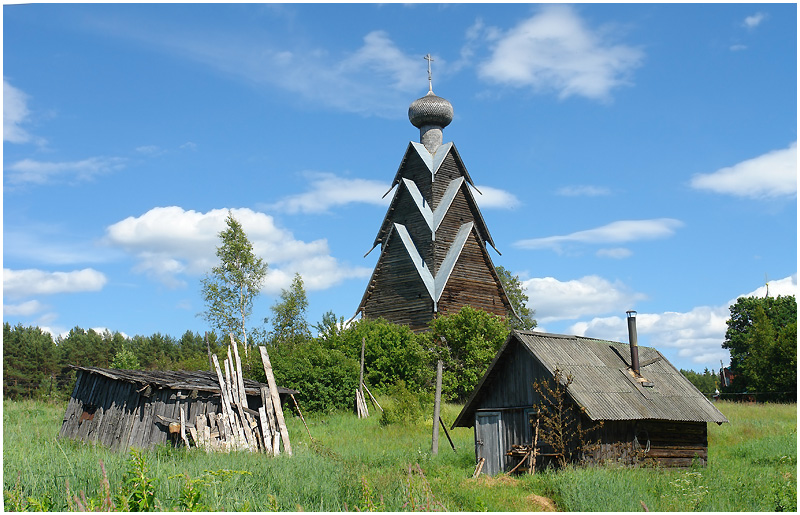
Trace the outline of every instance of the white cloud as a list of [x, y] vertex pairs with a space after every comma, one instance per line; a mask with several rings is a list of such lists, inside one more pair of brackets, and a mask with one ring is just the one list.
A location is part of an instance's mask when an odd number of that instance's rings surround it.
[[625, 248], [606, 248], [604, 249], [600, 249], [595, 253], [599, 257], [605, 257], [615, 259], [622, 259], [630, 257], [632, 254], [632, 250]]
[[403, 116], [409, 103], [409, 94], [425, 92], [424, 76], [426, 65], [421, 55], [409, 55], [401, 50], [385, 31], [375, 30], [364, 35], [361, 46], [349, 52], [333, 55], [328, 47], [308, 45], [307, 42], [281, 41], [271, 42], [260, 34], [257, 38], [242, 34], [219, 33], [210, 38], [207, 31], [192, 33], [185, 27], [162, 26], [105, 20], [97, 23], [97, 28], [114, 37], [127, 37], [201, 63], [228, 76], [237, 77], [251, 84], [266, 84], [291, 93], [304, 107], [311, 103], [349, 112], [393, 118]]
[[753, 29], [759, 25], [767, 18], [767, 14], [762, 12], [757, 12], [756, 14], [746, 17], [742, 24], [745, 27], [749, 29]]
[[32, 300], [17, 304], [3, 304], [3, 312], [4, 316], [30, 316], [40, 312], [45, 309], [45, 306], [37, 300]]
[[148, 155], [146, 156], [154, 157], [162, 155], [167, 151], [156, 145], [144, 145], [142, 146], [136, 147], [135, 151], [141, 154]]
[[420, 87], [419, 63], [422, 56], [413, 58], [403, 53], [394, 43], [385, 31], [373, 31], [363, 37], [364, 45], [338, 65], [339, 73], [345, 76], [364, 73], [366, 71], [374, 78], [381, 78], [383, 82], [387, 83], [400, 90], [413, 90]]
[[28, 159], [21, 160], [6, 167], [4, 175], [9, 184], [23, 184], [27, 183], [40, 184], [57, 181], [58, 179], [77, 180], [83, 181], [92, 179], [98, 175], [112, 172], [124, 168], [125, 159], [113, 157], [92, 157], [80, 161], [64, 162], [45, 162]]
[[626, 220], [613, 222], [604, 226], [576, 232], [570, 234], [522, 240], [515, 242], [514, 247], [530, 249], [551, 249], [560, 252], [565, 244], [577, 243], [588, 244], [601, 244], [618, 243], [665, 238], [673, 235], [676, 229], [684, 225], [681, 221], [669, 218], [641, 220]]
[[612, 282], [598, 276], [590, 275], [575, 280], [561, 281], [552, 277], [534, 278], [523, 281], [522, 284], [529, 299], [529, 306], [536, 310], [536, 320], [543, 324], [555, 321], [573, 319], [589, 315], [598, 315], [604, 313], [626, 311], [638, 301], [645, 299], [645, 295], [632, 291], [619, 281]]
[[610, 42], [600, 30], [593, 31], [587, 27], [572, 7], [565, 5], [548, 5], [537, 14], [505, 32], [500, 32], [490, 59], [479, 66], [479, 77], [491, 82], [519, 87], [529, 87], [537, 91], [556, 91], [561, 99], [576, 95], [596, 99], [607, 99], [612, 89], [629, 83], [629, 75], [643, 60], [643, 52], [639, 49]]
[[481, 209], [514, 209], [520, 205], [520, 201], [513, 193], [492, 187], [479, 185], [475, 188], [480, 192], [474, 195], [476, 201]]
[[742, 44], [735, 44], [733, 45], [732, 45], [728, 48], [732, 51], [742, 51], [747, 49], [747, 46]]
[[797, 153], [796, 142], [792, 142], [786, 149], [775, 150], [754, 158], [743, 161], [730, 167], [726, 167], [709, 174], [699, 174], [694, 176], [691, 181], [691, 186], [697, 189], [708, 190], [712, 192], [760, 199], [793, 196], [797, 194]]
[[[174, 206], [154, 208], [139, 217], [130, 217], [107, 227], [105, 241], [135, 256], [137, 260], [134, 271], [145, 274], [171, 287], [184, 286], [184, 276], [199, 276], [209, 271], [218, 261], [215, 254], [219, 241], [218, 234], [226, 228], [227, 209], [218, 209], [202, 213]], [[326, 239], [307, 242], [296, 240], [290, 232], [276, 226], [271, 216], [244, 208], [231, 210], [234, 217], [241, 223], [256, 253], [270, 265], [263, 291], [273, 294], [289, 286], [295, 272], [300, 273], [308, 290], [326, 289], [347, 279], [368, 277], [371, 270], [361, 267], [350, 267], [342, 264], [332, 257]]]
[[32, 137], [22, 126], [27, 120], [30, 114], [27, 105], [28, 96], [20, 90], [12, 86], [4, 79], [3, 82], [3, 141], [7, 141], [13, 143], [25, 143], [31, 141]]
[[[687, 312], [641, 313], [637, 314], [637, 334], [648, 338], [647, 346], [651, 346], [661, 350], [671, 350], [680, 358], [697, 365], [710, 367], [718, 366], [720, 359], [727, 363], [729, 359], [728, 351], [721, 348], [727, 327], [726, 323], [730, 315], [729, 306], [735, 303], [737, 299], [732, 299], [723, 305], [717, 306], [698, 306]], [[568, 328], [567, 333], [624, 342], [628, 342], [627, 323], [623, 316], [596, 317], [588, 321], [581, 321]], [[786, 295], [795, 295], [797, 287], [797, 275], [770, 282], [769, 287], [771, 296]], [[766, 285], [751, 292], [740, 295], [745, 297], [754, 296], [763, 297], [766, 293]]]
[[25, 297], [35, 295], [44, 295], [92, 291], [100, 291], [108, 281], [103, 273], [90, 268], [68, 272], [49, 272], [36, 269], [14, 270], [3, 268], [3, 295], [15, 298]]
[[310, 183], [310, 190], [304, 193], [290, 196], [274, 204], [267, 206], [271, 209], [292, 214], [299, 213], [323, 213], [334, 207], [354, 203], [364, 203], [385, 206], [392, 200], [390, 196], [383, 197], [388, 189], [388, 184], [384, 182], [371, 180], [343, 178], [329, 173], [307, 173], [306, 175]]
[[611, 193], [610, 189], [604, 187], [588, 185], [575, 185], [571, 186], [566, 186], [558, 189], [556, 193], [561, 196], [580, 197], [586, 197], [605, 196]]

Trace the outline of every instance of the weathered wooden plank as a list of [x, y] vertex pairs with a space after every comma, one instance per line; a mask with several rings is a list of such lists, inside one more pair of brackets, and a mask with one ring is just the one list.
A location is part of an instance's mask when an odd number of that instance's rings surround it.
[[265, 407], [263, 406], [259, 408], [259, 417], [261, 424], [262, 436], [262, 440], [265, 451], [268, 454], [273, 454], [271, 433]]
[[291, 445], [283, 414], [281, 407], [277, 386], [274, 377], [270, 360], [265, 346], [259, 346], [261, 356], [273, 403], [276, 419], [283, 443], [285, 452], [290, 455], [292, 454]]
[[239, 394], [237, 402], [243, 407], [247, 407], [247, 400], [243, 377], [241, 360], [238, 351], [238, 347], [231, 334], [229, 334], [231, 345], [233, 347], [233, 351], [236, 368], [237, 382]]

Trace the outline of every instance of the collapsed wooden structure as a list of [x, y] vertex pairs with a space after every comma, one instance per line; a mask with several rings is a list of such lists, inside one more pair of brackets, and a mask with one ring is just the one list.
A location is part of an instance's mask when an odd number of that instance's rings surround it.
[[268, 385], [243, 378], [236, 345], [228, 348], [228, 356], [220, 367], [217, 355], [212, 356], [216, 371], [157, 371], [125, 370], [72, 366], [77, 372], [76, 383], [65, 413], [59, 436], [103, 445], [115, 450], [126, 450], [130, 448], [149, 448], [159, 444], [172, 443], [218, 451], [245, 450], [278, 454], [283, 445], [283, 452], [291, 454], [291, 447], [282, 412], [280, 396], [293, 396], [297, 391], [276, 386], [266, 349], [260, 347]]
[[576, 336], [532, 332], [514, 331], [509, 336], [455, 421], [452, 427], [475, 427], [476, 459], [487, 475], [509, 471], [532, 457], [531, 444], [535, 442], [540, 458], [538, 468], [557, 457], [555, 451], [543, 443], [544, 435], [537, 431], [538, 413], [542, 400], [531, 385], [538, 381], [553, 381], [557, 371], [564, 378], [573, 378], [566, 390], [567, 401], [573, 405], [580, 418], [580, 422], [585, 429], [603, 423], [591, 436], [597, 443], [591, 455], [583, 457], [592, 461], [613, 461], [632, 464], [651, 459], [666, 467], [686, 467], [696, 459], [705, 464], [708, 458], [707, 422], [727, 423], [724, 415], [654, 348], [637, 347], [636, 356], [640, 373], [635, 375], [628, 344]]

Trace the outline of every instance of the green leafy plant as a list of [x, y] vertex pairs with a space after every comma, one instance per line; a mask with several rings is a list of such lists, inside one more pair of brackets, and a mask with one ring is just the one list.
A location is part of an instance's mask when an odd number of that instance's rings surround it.
[[379, 422], [383, 427], [392, 424], [414, 424], [423, 416], [423, 402], [420, 395], [408, 390], [404, 381], [398, 380], [388, 391], [391, 401], [385, 406]]
[[130, 511], [152, 511], [155, 506], [155, 479], [150, 477], [145, 454], [141, 451], [133, 448], [130, 452], [129, 468], [123, 477], [123, 484], [124, 494]]
[[[437, 316], [430, 324], [430, 331], [422, 336], [429, 339], [428, 345], [444, 364], [444, 371], [442, 381], [442, 395], [445, 400], [464, 400], [471, 394], [510, 332], [503, 318], [465, 305], [458, 313]], [[446, 345], [440, 341], [443, 337]]]

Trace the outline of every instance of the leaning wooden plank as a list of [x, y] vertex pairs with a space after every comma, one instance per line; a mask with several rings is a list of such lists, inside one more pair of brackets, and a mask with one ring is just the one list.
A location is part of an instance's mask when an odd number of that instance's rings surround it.
[[280, 441], [281, 437], [276, 420], [275, 412], [272, 400], [272, 397], [267, 387], [261, 387], [260, 391], [268, 420], [270, 431], [270, 438], [273, 440], [271, 444], [273, 455], [279, 455], [280, 451]]
[[355, 391], [355, 403], [356, 413], [359, 419], [364, 417], [359, 398], [359, 392], [357, 388], [353, 391]]
[[364, 384], [364, 388], [369, 396], [371, 400], [374, 404], [376, 406], [383, 412], [384, 411], [383, 409], [372, 394], [366, 385], [367, 384]]
[[266, 413], [266, 409], [263, 406], [259, 408], [259, 418], [261, 423], [262, 431], [262, 435], [264, 447], [266, 453], [272, 455], [272, 437]]
[[245, 414], [240, 405], [237, 404], [238, 418], [238, 422], [246, 444], [246, 447], [252, 451], [254, 450], [254, 444], [255, 446], [254, 438], [251, 431]]
[[485, 462], [485, 458], [483, 456], [479, 461], [473, 474], [472, 478], [474, 479], [478, 477], [483, 467]]
[[206, 419], [205, 415], [196, 415], [196, 428], [198, 439], [199, 446], [203, 448], [208, 452], [208, 447], [209, 443], [208, 439], [205, 437], [207, 428], [206, 423]]
[[231, 361], [232, 361], [231, 355], [230, 348], [228, 348], [228, 358], [224, 360], [225, 369], [226, 375], [226, 382], [228, 390], [229, 401], [233, 404], [234, 403], [238, 403], [238, 399], [237, 382], [233, 374], [234, 373]]
[[230, 443], [233, 439], [232, 431], [231, 430], [230, 425], [227, 421], [227, 414], [223, 413], [218, 415], [217, 419], [226, 443]]
[[220, 385], [222, 401], [222, 407], [224, 416], [225, 429], [226, 437], [228, 437], [230, 432], [231, 439], [236, 443], [238, 443], [238, 432], [235, 428], [235, 418], [231, 407], [230, 400], [226, 384], [221, 372], [216, 354], [213, 354], [212, 358]]
[[281, 435], [285, 452], [290, 455], [292, 454], [291, 445], [283, 414], [281, 407], [280, 400], [276, 383], [274, 377], [270, 360], [265, 346], [259, 346], [261, 356], [272, 399], [278, 425]]
[[243, 380], [243, 373], [241, 360], [238, 351], [238, 347], [236, 343], [233, 338], [233, 334], [229, 334], [230, 338], [233, 349], [235, 364], [237, 368], [237, 375], [239, 396], [240, 404], [243, 408], [247, 408], [247, 401], [244, 383]]
[[304, 425], [306, 429], [309, 436], [310, 440], [314, 440], [310, 433], [310, 431], [308, 427], [297, 402], [294, 396], [294, 394], [290, 394], [290, 396]]
[[260, 390], [261, 395], [263, 404], [266, 411], [267, 417], [269, 423], [270, 431], [273, 434], [278, 432], [274, 414], [274, 409], [271, 396], [267, 387], [261, 387]]
[[181, 427], [180, 434], [182, 439], [188, 448], [190, 446], [186, 435], [185, 422], [185, 413], [183, 407], [181, 407], [180, 410], [180, 419]]
[[192, 439], [194, 442], [196, 447], [202, 447], [201, 439], [198, 435], [197, 429], [193, 428], [189, 428], [189, 434], [191, 435]]

